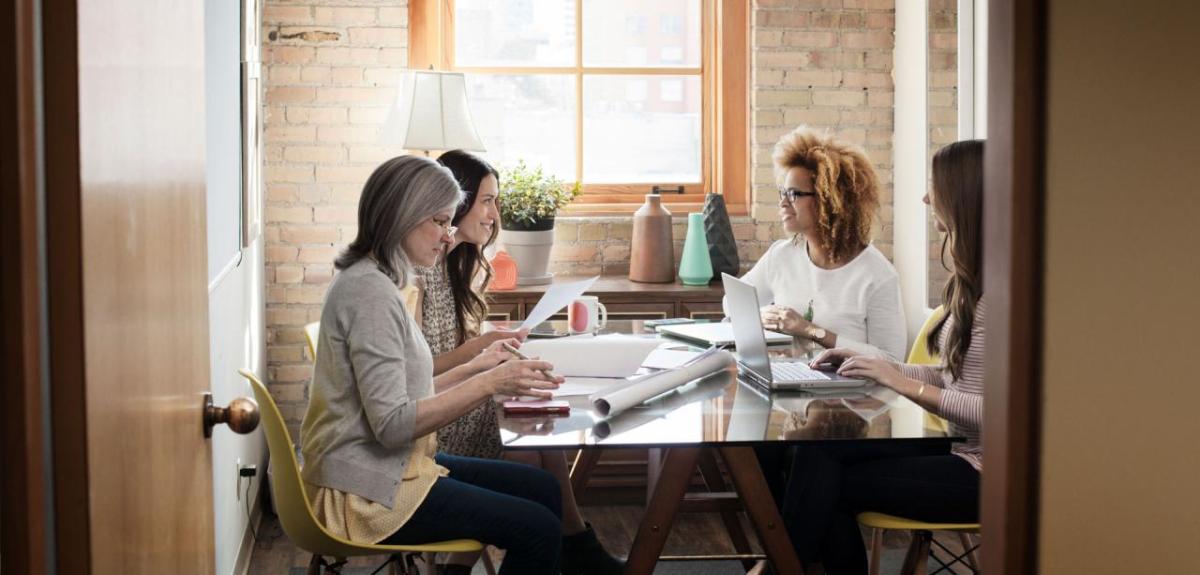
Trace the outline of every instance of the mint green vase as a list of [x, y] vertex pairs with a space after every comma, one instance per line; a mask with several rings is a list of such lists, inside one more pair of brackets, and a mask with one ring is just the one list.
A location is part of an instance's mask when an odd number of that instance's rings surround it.
[[703, 213], [688, 213], [688, 227], [678, 274], [684, 285], [707, 285], [712, 278], [713, 273], [709, 251], [705, 233]]

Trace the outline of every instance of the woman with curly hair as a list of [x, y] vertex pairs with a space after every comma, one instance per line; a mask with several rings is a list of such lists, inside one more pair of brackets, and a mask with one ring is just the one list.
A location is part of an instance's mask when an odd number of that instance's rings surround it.
[[864, 151], [802, 125], [778, 140], [772, 157], [779, 186], [779, 213], [784, 229], [793, 237], [775, 242], [742, 279], [756, 286], [760, 303], [766, 304], [762, 311], [763, 326], [802, 339], [811, 340], [827, 348], [846, 347], [865, 354], [897, 359], [903, 356], [907, 342], [897, 272], [884, 255], [871, 244], [873, 226], [879, 207], [879, 180]]
[[[461, 150], [452, 150], [440, 156], [436, 161], [449, 169], [464, 195], [450, 222], [456, 231], [435, 266], [417, 268], [420, 284], [421, 330], [434, 355], [434, 373], [442, 373], [469, 362], [481, 352], [501, 341], [518, 348], [528, 332], [496, 330], [480, 333], [488, 312], [484, 291], [493, 272], [482, 252], [496, 240], [499, 220], [498, 204], [500, 193], [498, 171], [483, 159]], [[519, 455], [503, 453], [495, 402], [487, 401], [438, 430], [438, 446], [444, 452], [454, 456], [512, 460], [546, 470], [559, 481], [561, 488], [562, 530], [562, 574], [619, 574], [625, 565], [604, 550], [591, 527], [584, 522], [570, 486], [567, 463], [563, 451], [530, 452]], [[477, 554], [455, 554], [438, 558], [437, 573], [469, 573]]]

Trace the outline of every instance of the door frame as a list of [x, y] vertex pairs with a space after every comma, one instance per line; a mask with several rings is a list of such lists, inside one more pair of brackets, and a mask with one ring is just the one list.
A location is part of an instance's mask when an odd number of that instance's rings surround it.
[[37, 42], [37, 0], [15, 0], [0, 11], [0, 34], [5, 39], [0, 62], [0, 169], [0, 297], [0, 311], [5, 319], [0, 325], [0, 377], [5, 384], [0, 388], [0, 461], [0, 550], [5, 573], [47, 573], [54, 547], [46, 512], [53, 494], [47, 483], [50, 474], [45, 455], [49, 438], [45, 428], [46, 400], [42, 314], [44, 303], [41, 278], [40, 208], [42, 204], [42, 163], [38, 152], [43, 141], [38, 108], [38, 71], [42, 63]]
[[984, 193], [984, 290], [989, 304], [985, 366], [986, 390], [981, 501], [983, 571], [989, 573], [1037, 573], [1037, 559], [1042, 401], [1041, 363], [1043, 323], [1045, 175], [1046, 31], [1046, 0], [989, 1], [988, 60], [988, 142], [985, 148]]

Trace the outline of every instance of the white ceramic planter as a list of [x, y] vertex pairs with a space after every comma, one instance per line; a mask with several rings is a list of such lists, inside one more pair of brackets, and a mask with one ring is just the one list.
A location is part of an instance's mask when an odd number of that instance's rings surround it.
[[499, 235], [499, 240], [505, 250], [516, 262], [518, 270], [518, 284], [523, 285], [533, 285], [551, 282], [552, 276], [548, 271], [550, 256], [554, 240], [554, 230], [534, 231], [518, 231], [502, 229]]

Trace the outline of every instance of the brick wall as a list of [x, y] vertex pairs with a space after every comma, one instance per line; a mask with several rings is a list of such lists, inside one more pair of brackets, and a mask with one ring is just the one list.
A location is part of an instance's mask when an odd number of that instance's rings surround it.
[[[940, 148], [957, 140], [957, 0], [930, 0], [928, 20], [929, 41], [928, 48], [928, 89], [929, 159]], [[933, 215], [929, 212], [927, 237], [929, 238], [927, 299], [929, 307], [936, 307], [942, 303], [942, 291], [949, 273], [943, 266], [941, 256], [942, 240], [933, 223]]]
[[[264, 12], [264, 64], [266, 80], [266, 261], [269, 382], [290, 425], [297, 426], [303, 414], [311, 365], [304, 343], [303, 324], [318, 320], [320, 304], [332, 273], [332, 258], [355, 234], [355, 208], [362, 183], [379, 162], [400, 152], [375, 145], [377, 127], [383, 123], [400, 71], [407, 62], [407, 2], [390, 0], [268, 0]], [[890, 258], [892, 243], [892, 175], [894, 0], [757, 0], [752, 21], [752, 178], [754, 202], [750, 217], [734, 219], [734, 231], [743, 265], [751, 265], [782, 232], [778, 220], [770, 151], [778, 137], [803, 122], [866, 147], [884, 182], [881, 219], [875, 242]], [[557, 227], [553, 267], [559, 273], [627, 274], [631, 225], [629, 218], [562, 219]], [[675, 223], [676, 257], [681, 256], [685, 227], [682, 216]]]

